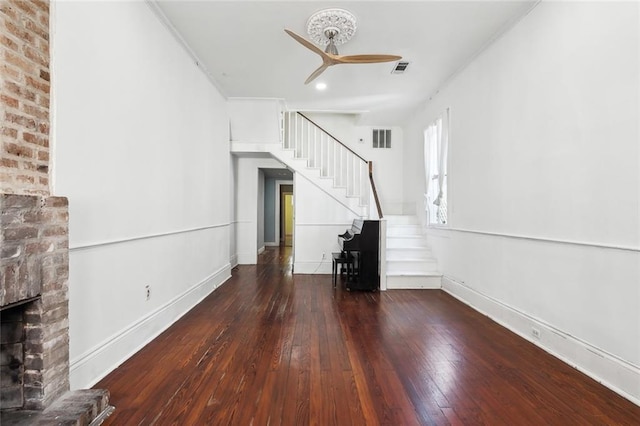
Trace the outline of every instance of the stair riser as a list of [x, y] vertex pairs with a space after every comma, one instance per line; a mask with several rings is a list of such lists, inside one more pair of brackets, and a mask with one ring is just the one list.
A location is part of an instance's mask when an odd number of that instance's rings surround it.
[[387, 238], [387, 248], [392, 249], [411, 249], [420, 248], [424, 249], [428, 248], [426, 241], [421, 239], [407, 239]]
[[422, 232], [420, 227], [415, 226], [406, 226], [408, 227], [400, 226], [395, 226], [391, 227], [387, 227], [387, 237], [400, 236], [422, 236]]
[[430, 249], [426, 248], [420, 248], [416, 249], [391, 249], [387, 250], [386, 255], [386, 259], [389, 261], [418, 260], [426, 261], [435, 259]]
[[419, 225], [419, 222], [417, 216], [410, 216], [390, 215], [386, 217], [388, 226], [399, 225]]
[[387, 273], [416, 273], [418, 272], [426, 274], [437, 273], [438, 266], [436, 261], [435, 260], [431, 261], [421, 261], [417, 262], [403, 261], [387, 261]]

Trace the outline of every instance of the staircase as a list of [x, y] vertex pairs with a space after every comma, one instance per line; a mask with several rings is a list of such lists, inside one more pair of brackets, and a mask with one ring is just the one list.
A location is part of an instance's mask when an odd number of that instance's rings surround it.
[[441, 287], [441, 274], [438, 270], [437, 262], [431, 252], [416, 216], [396, 215], [387, 215], [387, 228], [386, 251], [386, 267], [387, 289], [432, 289]]
[[360, 218], [378, 219], [380, 215], [371, 202], [373, 198], [370, 177], [370, 163], [365, 160], [301, 113], [297, 112], [284, 112], [281, 124], [281, 143], [257, 144], [231, 143], [231, 152], [239, 153], [244, 152], [267, 152], [300, 176], [310, 181]]

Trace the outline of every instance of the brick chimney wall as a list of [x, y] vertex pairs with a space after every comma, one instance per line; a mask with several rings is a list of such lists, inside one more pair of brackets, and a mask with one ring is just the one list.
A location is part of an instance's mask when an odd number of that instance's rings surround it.
[[0, 246], [0, 305], [7, 305], [36, 294], [40, 297], [26, 305], [22, 317], [25, 325], [24, 334], [24, 408], [40, 410], [47, 407], [69, 388], [68, 281], [68, 203], [66, 197], [50, 197], [49, 180], [50, 79], [49, 32], [49, 1], [33, 0], [0, 0], [0, 160], [0, 217], [1, 221]]
[[50, 103], [49, 34], [49, 2], [36, 0], [0, 0], [0, 54], [2, 59], [0, 67], [0, 99], [2, 126], [1, 130], [0, 173], [0, 193], [7, 193], [49, 195], [49, 107]]

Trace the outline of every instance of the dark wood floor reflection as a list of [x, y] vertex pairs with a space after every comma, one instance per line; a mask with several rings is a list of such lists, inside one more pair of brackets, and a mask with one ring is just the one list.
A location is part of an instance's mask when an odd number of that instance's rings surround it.
[[270, 248], [261, 257], [257, 266], [239, 266], [227, 282], [165, 332], [95, 386], [109, 389], [116, 410], [105, 425], [274, 425], [419, 425], [482, 425], [638, 425], [640, 407], [634, 405], [439, 290], [397, 290], [379, 293], [348, 292], [333, 288], [330, 275], [290, 275], [290, 253]]

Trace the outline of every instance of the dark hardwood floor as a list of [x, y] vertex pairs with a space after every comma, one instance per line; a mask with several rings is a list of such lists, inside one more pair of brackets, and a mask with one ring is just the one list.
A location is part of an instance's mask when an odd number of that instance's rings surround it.
[[95, 386], [109, 389], [116, 410], [105, 425], [310, 425], [447, 425], [639, 425], [640, 408], [471, 309], [440, 290], [397, 290], [379, 293], [362, 293], [333, 289], [330, 275], [291, 275], [290, 248], [268, 248], [257, 265], [237, 267], [232, 278], [161, 335]]

